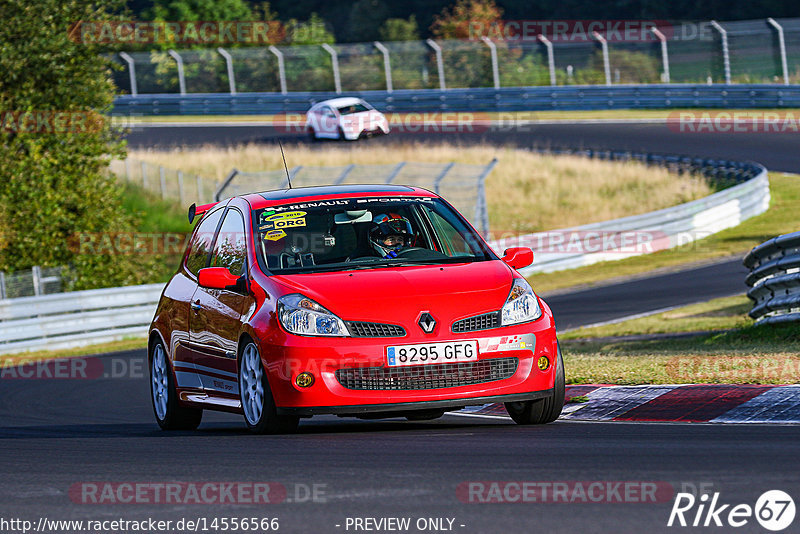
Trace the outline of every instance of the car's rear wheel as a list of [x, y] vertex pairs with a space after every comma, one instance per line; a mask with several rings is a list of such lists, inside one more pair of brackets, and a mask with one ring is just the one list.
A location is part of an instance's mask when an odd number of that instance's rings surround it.
[[553, 395], [545, 398], [528, 401], [505, 403], [506, 410], [513, 420], [518, 424], [526, 425], [535, 424], [545, 424], [555, 421], [560, 415], [563, 407], [565, 395], [565, 378], [563, 360], [561, 352], [559, 347], [558, 351], [556, 373], [554, 384]]
[[315, 142], [319, 141], [319, 140], [313, 127], [309, 127], [307, 131], [308, 137], [310, 142]]
[[239, 387], [242, 407], [247, 425], [252, 432], [262, 434], [275, 434], [290, 433], [296, 431], [300, 418], [288, 416], [278, 416], [275, 404], [258, 350], [254, 343], [250, 342], [245, 345], [240, 358], [239, 375]]
[[179, 405], [174, 379], [164, 347], [160, 340], [153, 344], [150, 358], [151, 396], [154, 412], [158, 425], [164, 430], [192, 430], [198, 427], [202, 418], [202, 409], [184, 407]]

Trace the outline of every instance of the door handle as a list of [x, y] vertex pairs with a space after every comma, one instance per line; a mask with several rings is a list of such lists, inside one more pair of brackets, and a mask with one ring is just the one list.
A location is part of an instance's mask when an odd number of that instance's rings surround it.
[[191, 309], [196, 313], [198, 313], [202, 308], [201, 304], [200, 306], [200, 302], [198, 299], [198, 301], [191, 303]]

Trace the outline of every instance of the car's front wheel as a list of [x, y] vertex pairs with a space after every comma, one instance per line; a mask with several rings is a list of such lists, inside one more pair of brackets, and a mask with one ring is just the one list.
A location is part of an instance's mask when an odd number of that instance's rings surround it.
[[290, 433], [296, 431], [299, 421], [299, 417], [278, 416], [275, 404], [257, 347], [252, 341], [245, 345], [241, 355], [239, 369], [239, 388], [242, 406], [247, 426], [252, 432], [262, 434], [275, 434]]
[[535, 424], [545, 424], [555, 421], [560, 415], [563, 407], [565, 395], [565, 377], [563, 360], [561, 352], [559, 347], [558, 351], [556, 373], [554, 384], [553, 395], [545, 398], [528, 401], [505, 403], [505, 408], [512, 419], [518, 424], [526, 425]]
[[173, 376], [163, 344], [160, 340], [152, 344], [150, 359], [151, 396], [154, 412], [158, 425], [164, 430], [192, 430], [198, 427], [202, 418], [202, 409], [184, 407], [179, 404]]

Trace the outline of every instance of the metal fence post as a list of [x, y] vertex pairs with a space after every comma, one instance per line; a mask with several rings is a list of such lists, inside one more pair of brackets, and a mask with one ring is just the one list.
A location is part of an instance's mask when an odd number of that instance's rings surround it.
[[163, 166], [159, 166], [160, 185], [161, 195], [162, 200], [166, 199], [166, 184], [165, 169]]
[[131, 89], [131, 96], [137, 96], [138, 94], [137, 82], [135, 70], [135, 64], [134, 60], [130, 55], [125, 52], [120, 52], [119, 54], [122, 59], [128, 64], [129, 72], [129, 77]]
[[406, 163], [407, 162], [403, 161], [399, 163], [395, 166], [395, 167], [391, 172], [387, 179], [386, 178], [385, 184], [389, 184], [395, 179], [402, 169], [406, 164]]
[[438, 72], [439, 79], [440, 85], [440, 90], [445, 91], [446, 89], [444, 69], [443, 65], [442, 50], [440, 46], [432, 39], [427, 39], [426, 42], [430, 48], [434, 50], [436, 56]]
[[329, 54], [331, 58], [334, 81], [335, 91], [338, 95], [342, 93], [340, 76], [338, 59], [338, 55], [336, 51], [333, 47], [326, 43], [321, 45]]
[[235, 95], [236, 93], [236, 88], [233, 65], [232, 57], [227, 51], [218, 46], [217, 51], [222, 55], [226, 62], [227, 72], [229, 84], [229, 88], [230, 94]]
[[197, 200], [198, 202], [202, 202], [203, 198], [202, 186], [201, 179], [199, 175], [196, 175]]
[[655, 36], [659, 39], [660, 43], [664, 76], [664, 83], [670, 83], [670, 74], [667, 39], [664, 34], [657, 29], [654, 26], [651, 30]]
[[179, 170], [177, 172], [177, 178], [179, 194], [179, 200], [181, 205], [185, 205], [184, 187], [183, 178], [183, 172]]
[[392, 76], [391, 72], [390, 57], [389, 51], [383, 44], [376, 40], [373, 44], [383, 55], [384, 67], [387, 93], [391, 93], [393, 90]]
[[443, 170], [434, 180], [434, 192], [439, 195], [439, 186], [442, 181], [455, 164], [455, 162], [449, 162]]
[[485, 182], [487, 177], [494, 168], [498, 162], [498, 158], [494, 158], [486, 167], [478, 177], [478, 198], [476, 202], [475, 220], [480, 221], [481, 231], [484, 237], [489, 237], [489, 232], [488, 205], [487, 205], [485, 189]]
[[554, 57], [553, 46], [551, 41], [542, 34], [537, 35], [537, 39], [545, 45], [547, 52], [549, 73], [550, 79], [550, 84], [555, 87], [556, 83], [556, 79]]
[[223, 182], [215, 189], [214, 196], [214, 201], [220, 201], [222, 193], [239, 173], [239, 171], [235, 168], [233, 168]]
[[124, 161], [126, 177], [127, 181], [131, 181], [131, 179], [130, 158], [126, 157]]
[[146, 190], [148, 188], [147, 173], [146, 162], [141, 160], [142, 187]]
[[186, 88], [184, 72], [184, 66], [182, 58], [175, 50], [169, 48], [168, 53], [176, 62], [178, 73], [180, 95], [186, 95]]
[[31, 270], [32, 272], [32, 281], [34, 293], [35, 296], [39, 296], [43, 293], [41, 285], [41, 268], [38, 266], [33, 266]]
[[500, 86], [498, 60], [496, 46], [488, 37], [482, 35], [481, 40], [489, 47], [491, 60], [494, 88], [499, 90]]
[[726, 30], [713, 19], [710, 23], [714, 29], [715, 29], [720, 33], [723, 58], [723, 63], [725, 82], [727, 84], [731, 84], [731, 78], [730, 63], [728, 42]]
[[789, 80], [787, 59], [784, 34], [782, 26], [770, 17], [766, 21], [777, 30], [778, 34], [779, 48], [781, 59], [782, 70], [784, 82], [785, 85], [789, 85]]
[[5, 272], [1, 271], [0, 272], [0, 300], [3, 299], [7, 298], [6, 286], [5, 277]]
[[611, 85], [610, 66], [607, 40], [600, 34], [595, 31], [591, 34], [596, 40], [600, 42], [602, 48], [605, 77], [606, 85]]
[[355, 167], [357, 165], [353, 164], [349, 164], [351, 165], [346, 166], [342, 173], [337, 178], [333, 183], [333, 185], [338, 185], [344, 182], [344, 181], [351, 172]]
[[278, 48], [271, 44], [268, 48], [277, 58], [279, 74], [279, 81], [281, 90], [281, 94], [287, 94], [287, 89], [285, 69], [284, 58], [283, 54]]

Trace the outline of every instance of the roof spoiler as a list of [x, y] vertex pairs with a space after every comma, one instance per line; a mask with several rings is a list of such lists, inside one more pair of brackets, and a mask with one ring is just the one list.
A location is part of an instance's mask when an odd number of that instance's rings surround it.
[[201, 216], [219, 203], [217, 202], [207, 204], [198, 206], [194, 203], [189, 207], [188, 214], [188, 218], [190, 225], [197, 216]]

